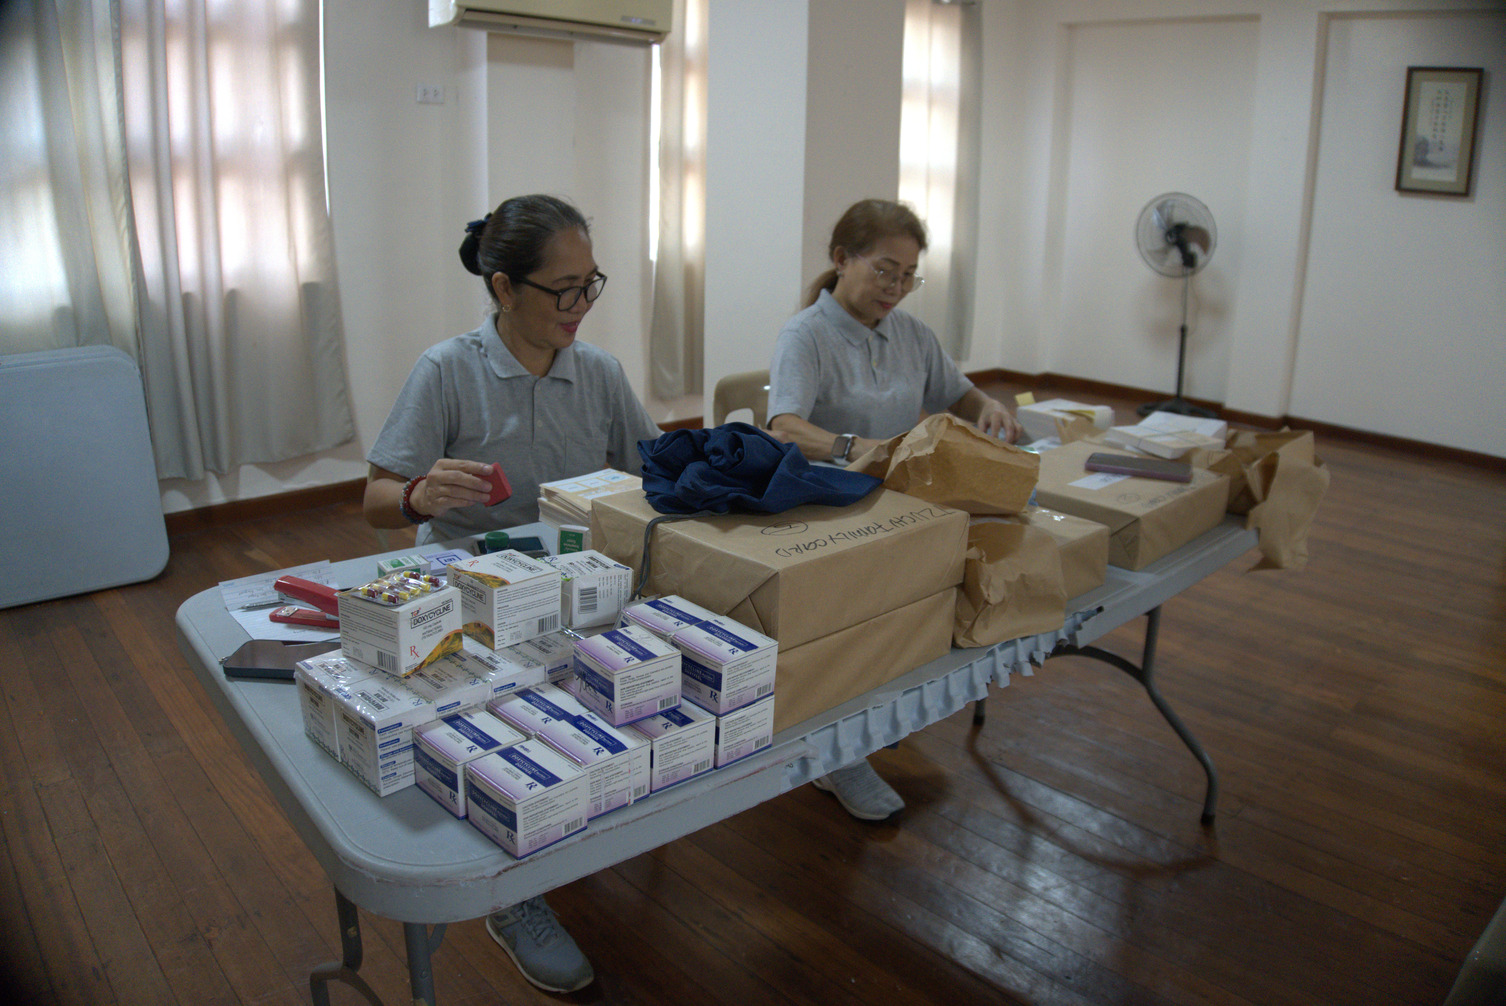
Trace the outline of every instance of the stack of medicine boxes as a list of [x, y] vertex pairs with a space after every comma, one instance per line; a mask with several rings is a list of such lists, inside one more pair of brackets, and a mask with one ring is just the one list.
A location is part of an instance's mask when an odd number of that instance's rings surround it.
[[[462, 713], [478, 711], [497, 696], [547, 681], [551, 673], [567, 674], [573, 645], [560, 629], [560, 575], [550, 567], [517, 553], [475, 557], [459, 552], [436, 557], [411, 556], [380, 561], [378, 577], [404, 573], [449, 573], [449, 584], [430, 591], [412, 605], [381, 607], [353, 591], [341, 592], [341, 649], [299, 663], [295, 671], [306, 734], [382, 797], [415, 784], [419, 777], [415, 759], [415, 732], [468, 729], [450, 721]], [[431, 566], [433, 558], [472, 565], [482, 589], [469, 591], [453, 565]], [[465, 804], [457, 786], [453, 799], [439, 798], [454, 811]], [[512, 641], [499, 650], [489, 647], [484, 639]], [[414, 626], [404, 621], [410, 606], [417, 612]], [[518, 593], [508, 591], [508, 579], [518, 580]], [[476, 597], [491, 603], [488, 610], [480, 609]], [[482, 566], [480, 559], [498, 560]]]
[[[657, 790], [742, 758], [771, 746], [777, 641], [675, 595], [671, 595], [627, 606], [622, 612], [623, 633], [635, 630], [668, 643], [680, 652], [682, 706], [636, 721], [632, 728], [644, 734], [653, 744], [652, 790]], [[590, 679], [583, 676], [576, 684], [584, 700], [591, 690]], [[581, 668], [580, 647], [577, 643], [577, 673]]]

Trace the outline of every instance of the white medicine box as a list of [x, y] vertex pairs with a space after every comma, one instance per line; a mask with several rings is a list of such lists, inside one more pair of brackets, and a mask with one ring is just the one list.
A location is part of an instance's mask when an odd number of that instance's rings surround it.
[[416, 728], [414, 734], [415, 781], [417, 785], [458, 818], [467, 817], [465, 764], [525, 740], [524, 735], [483, 710], [451, 715]]
[[593, 550], [586, 550], [569, 554], [543, 557], [543, 561], [557, 569], [561, 575], [561, 610], [564, 627], [578, 629], [615, 623], [632, 592], [632, 569]]
[[548, 564], [531, 558], [516, 550], [504, 550], [454, 563], [449, 566], [449, 583], [461, 592], [463, 627], [465, 634], [494, 649], [508, 646], [560, 629], [560, 572]]
[[651, 764], [650, 791], [658, 791], [701, 774], [714, 768], [716, 729], [716, 717], [687, 701], [677, 708], [641, 720], [624, 729], [640, 733], [651, 741]]
[[678, 631], [714, 617], [715, 613], [677, 595], [668, 595], [627, 605], [622, 611], [623, 624], [634, 624], [646, 629], [667, 641]]
[[681, 656], [679, 650], [644, 629], [634, 626], [626, 626], [578, 640], [575, 645], [576, 694], [584, 705], [615, 727], [677, 707], [681, 699]]
[[714, 616], [698, 624], [676, 632], [671, 641], [682, 652], [682, 693], [703, 708], [719, 716], [774, 693], [778, 642], [725, 616]]
[[331, 690], [337, 704], [339, 753], [341, 762], [378, 795], [384, 796], [414, 784], [413, 730], [436, 718], [433, 704], [406, 687], [401, 681], [385, 675], [374, 676]]
[[555, 843], [585, 827], [589, 795], [588, 773], [540, 740], [527, 740], [467, 763], [468, 819], [472, 825], [519, 859]]
[[334, 757], [339, 758], [337, 702], [332, 693], [335, 689], [369, 678], [377, 672], [369, 666], [352, 660], [338, 649], [296, 662], [295, 679], [306, 736]]
[[361, 595], [354, 590], [341, 591], [337, 596], [342, 651], [346, 656], [389, 673], [404, 676], [461, 648], [461, 596], [454, 588], [445, 587], [420, 594], [402, 604], [390, 605]]

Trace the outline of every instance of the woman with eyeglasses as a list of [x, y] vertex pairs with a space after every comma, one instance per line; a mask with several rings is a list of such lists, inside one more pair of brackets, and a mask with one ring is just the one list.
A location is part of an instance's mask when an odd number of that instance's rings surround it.
[[[911, 429], [926, 414], [947, 411], [1013, 443], [1021, 429], [1009, 409], [974, 386], [943, 350], [934, 332], [915, 317], [896, 308], [906, 295], [925, 282], [916, 273], [919, 257], [928, 244], [925, 226], [909, 207], [892, 201], [865, 198], [847, 209], [834, 227], [827, 251], [833, 265], [810, 286], [805, 305], [780, 331], [771, 365], [768, 410], [770, 431], [782, 441], [795, 443], [808, 459], [845, 464], [877, 444]], [[850, 815], [865, 820], [886, 820], [904, 808], [903, 799], [862, 760], [815, 781], [818, 788], [833, 792]]]
[[[459, 251], [466, 269], [483, 278], [491, 304], [489, 315], [475, 331], [446, 340], [425, 351], [414, 366], [368, 456], [370, 466], [362, 509], [369, 523], [382, 529], [419, 525], [418, 543], [463, 537], [537, 520], [538, 484], [612, 467], [636, 474], [642, 468], [635, 443], [661, 435], [630, 386], [619, 361], [604, 350], [577, 340], [577, 330], [607, 281], [594, 259], [587, 221], [574, 206], [550, 195], [509, 198], [485, 219], [471, 223]], [[513, 492], [508, 500], [487, 507], [491, 466], [499, 464]]]
[[[661, 434], [633, 392], [618, 361], [609, 353], [576, 339], [580, 324], [608, 279], [597, 267], [586, 221], [575, 207], [555, 197], [535, 195], [506, 200], [484, 220], [471, 223], [459, 252], [464, 266], [484, 279], [493, 310], [476, 330], [434, 345], [419, 358], [368, 455], [370, 467], [362, 508], [369, 523], [382, 529], [419, 525], [418, 543], [463, 537], [535, 520], [539, 482], [571, 477], [609, 466], [634, 473], [642, 470], [636, 442]], [[551, 992], [567, 992], [586, 987], [595, 977], [592, 967], [541, 895], [489, 915], [485, 928], [532, 984]], [[490, 466], [500, 465], [513, 490], [510, 499], [488, 507]]]
[[772, 359], [768, 408], [770, 431], [786, 442], [795, 442], [808, 459], [846, 463], [878, 443], [910, 429], [926, 414], [948, 411], [988, 432], [1013, 442], [1021, 430], [1009, 409], [971, 384], [942, 349], [934, 332], [917, 318], [896, 308], [905, 296], [925, 283], [916, 273], [919, 257], [928, 244], [925, 226], [908, 206], [887, 200], [866, 199], [853, 204], [835, 224], [827, 250], [833, 267], [817, 278], [808, 290], [804, 307], [781, 330]]

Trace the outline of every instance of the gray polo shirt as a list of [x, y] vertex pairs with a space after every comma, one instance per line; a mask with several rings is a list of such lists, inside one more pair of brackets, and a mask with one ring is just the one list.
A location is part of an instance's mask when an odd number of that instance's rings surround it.
[[506, 350], [490, 317], [480, 328], [430, 347], [416, 362], [366, 460], [375, 465], [410, 478], [426, 473], [441, 456], [500, 464], [512, 489], [511, 498], [492, 507], [479, 505], [451, 510], [419, 529], [418, 543], [464, 536], [536, 521], [539, 483], [580, 475], [608, 466], [637, 474], [642, 469], [636, 441], [657, 438], [661, 432], [638, 401], [617, 359], [602, 349], [579, 341], [556, 353], [549, 374], [534, 377]]
[[924, 414], [945, 412], [974, 386], [943, 351], [934, 332], [916, 318], [896, 308], [871, 329], [856, 320], [825, 290], [816, 302], [790, 319], [779, 334], [771, 365], [768, 416], [791, 413], [835, 434], [851, 433], [868, 438], [889, 438], [911, 429]]

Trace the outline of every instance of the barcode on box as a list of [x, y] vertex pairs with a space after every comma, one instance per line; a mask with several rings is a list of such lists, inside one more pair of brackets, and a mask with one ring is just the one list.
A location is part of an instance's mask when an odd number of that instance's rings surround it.
[[705, 771], [711, 767], [711, 760], [710, 758], [694, 763], [692, 771], [692, 774], [696, 774]]
[[642, 799], [648, 792], [648, 785], [642, 785], [632, 789], [632, 799], [635, 800]]
[[397, 661], [393, 654], [380, 650], [376, 652], [377, 661], [376, 662], [379, 669], [393, 673], [397, 673]]
[[539, 619], [536, 626], [535, 635], [540, 635], [555, 631], [559, 628], [560, 617], [558, 613], [553, 613]]
[[585, 822], [583, 818], [568, 821], [564, 828], [564, 833], [567, 834], [580, 830], [584, 827]]
[[598, 603], [598, 596], [599, 590], [595, 587], [582, 588], [579, 595], [579, 611], [583, 614], [590, 614], [596, 611]]
[[769, 683], [762, 685], [757, 689], [756, 696], [760, 698], [772, 692], [774, 687], [773, 683]]
[[659, 710], [678, 707], [681, 699], [677, 696], [667, 696], [659, 698], [658, 706]]
[[756, 747], [759, 748], [770, 746], [772, 740], [771, 735], [763, 735], [756, 743]]

